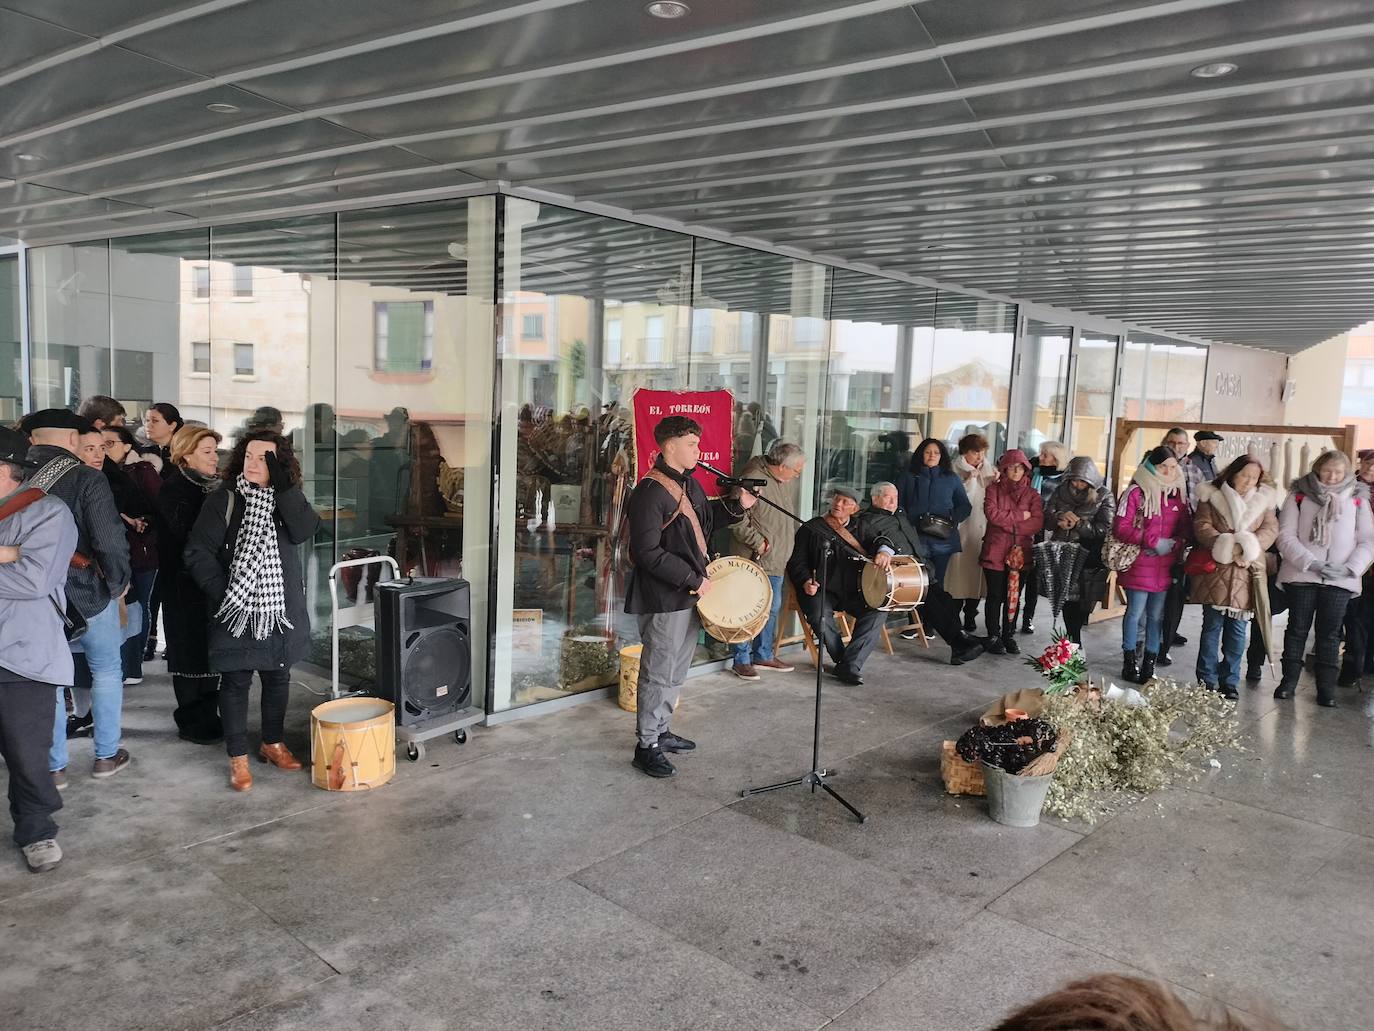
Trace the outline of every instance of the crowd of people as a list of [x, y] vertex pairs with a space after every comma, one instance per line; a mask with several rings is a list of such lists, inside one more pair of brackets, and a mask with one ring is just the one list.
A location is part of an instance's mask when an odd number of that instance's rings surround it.
[[[987, 438], [973, 432], [960, 439], [955, 457], [937, 437], [921, 441], [897, 482], [877, 481], [866, 493], [833, 484], [827, 512], [797, 529], [772, 506], [758, 506], [729, 526], [736, 552], [760, 563], [773, 585], [774, 606], [757, 638], [734, 647], [734, 675], [757, 681], [762, 672], [794, 669], [774, 653], [782, 600], [788, 587], [830, 662], [825, 669], [844, 683], [857, 684], [889, 616], [866, 600], [859, 580], [866, 563], [886, 570], [895, 556], [914, 556], [929, 577], [920, 611], [959, 665], [981, 656], [1020, 653], [1016, 633], [1033, 634], [1037, 599], [1047, 581], [1036, 568], [1042, 544], [1074, 545], [1082, 555], [1058, 593], [1066, 637], [1078, 644], [1094, 607], [1106, 601], [1111, 569], [1126, 599], [1121, 639], [1123, 680], [1141, 684], [1172, 663], [1170, 647], [1187, 643], [1177, 632], [1185, 604], [1203, 606], [1195, 680], [1234, 700], [1242, 677], [1257, 684], [1268, 656], [1265, 643], [1249, 630], [1256, 614], [1289, 613], [1277, 699], [1293, 697], [1309, 637], [1315, 622], [1317, 702], [1334, 707], [1336, 685], [1353, 686], [1374, 664], [1368, 645], [1374, 626], [1374, 607], [1362, 585], [1374, 558], [1369, 492], [1374, 482], [1374, 452], [1363, 452], [1358, 470], [1339, 451], [1327, 451], [1286, 493], [1278, 490], [1259, 459], [1244, 454], [1218, 469], [1221, 434], [1174, 428], [1141, 461], [1120, 499], [1113, 496], [1091, 456], [1074, 456], [1057, 440], [1043, 443], [1034, 461], [1016, 448], [991, 461]], [[795, 512], [806, 457], [798, 446], [777, 439], [764, 455], [751, 458], [740, 475], [763, 483], [759, 496]], [[847, 642], [833, 618], [845, 612], [851, 621]], [[983, 609], [984, 633], [978, 634], [978, 605]], [[822, 554], [831, 555], [822, 585]], [[921, 630], [913, 624], [902, 635], [914, 638]]]
[[260, 760], [283, 770], [303, 768], [282, 742], [290, 669], [306, 655], [310, 624], [297, 546], [314, 537], [320, 521], [303, 493], [300, 466], [274, 408], [240, 429], [227, 456], [220, 455], [221, 435], [205, 426], [189, 425], [171, 403], [152, 404], [136, 435], [120, 402], [96, 395], [73, 411], [53, 408], [28, 414], [16, 427], [0, 427], [0, 752], [9, 770], [9, 796], [15, 839], [32, 871], [52, 870], [62, 860], [54, 817], [69, 782], [69, 739], [93, 737], [93, 779], [116, 777], [133, 761], [122, 740], [123, 689], [143, 681], [143, 663], [151, 658], [160, 608], [176, 701], [173, 716], [181, 738], [199, 744], [224, 744], [229, 756], [229, 784], [236, 791], [252, 788], [247, 731], [250, 684], [256, 671], [262, 686]]

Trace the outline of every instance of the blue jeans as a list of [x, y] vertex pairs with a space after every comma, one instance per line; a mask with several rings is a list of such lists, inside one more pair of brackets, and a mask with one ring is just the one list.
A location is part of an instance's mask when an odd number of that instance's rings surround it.
[[[118, 600], [112, 599], [103, 611], [88, 619], [89, 628], [80, 640], [91, 672], [91, 711], [94, 721], [95, 758], [111, 758], [120, 748], [123, 686], [123, 670], [121, 658], [123, 631], [120, 625]], [[56, 718], [49, 758], [50, 771], [63, 769], [69, 764], [66, 731], [66, 714], [62, 687], [56, 690]]]
[[[1215, 686], [1237, 686], [1241, 675], [1241, 665], [1247, 645], [1249, 621], [1225, 616], [1221, 610], [1206, 604], [1203, 608], [1203, 623], [1196, 669], [1197, 680]], [[1218, 649], [1220, 645], [1221, 660], [1218, 664]]]
[[136, 601], [140, 603], [142, 614], [142, 625], [139, 633], [125, 641], [122, 647], [122, 662], [124, 678], [143, 678], [143, 654], [152, 624], [151, 607], [151, 600], [157, 575], [157, 570], [133, 573], [130, 590], [125, 602], [131, 604]]
[[758, 660], [774, 659], [776, 633], [784, 592], [782, 576], [768, 576], [772, 589], [772, 603], [768, 619], [761, 631], [752, 641], [741, 643], [733, 647], [734, 663], [738, 665], [749, 665]]
[[1135, 652], [1138, 642], [1140, 620], [1143, 614], [1146, 620], [1146, 635], [1145, 652], [1158, 656], [1162, 637], [1164, 609], [1168, 591], [1148, 592], [1129, 588], [1126, 592], [1128, 603], [1122, 629], [1122, 652]]

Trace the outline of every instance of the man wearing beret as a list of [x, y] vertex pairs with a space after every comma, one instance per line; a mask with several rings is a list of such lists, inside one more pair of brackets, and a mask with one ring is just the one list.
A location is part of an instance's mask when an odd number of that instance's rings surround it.
[[0, 426], [0, 755], [8, 770], [10, 810], [14, 821], [13, 835], [33, 873], [54, 869], [62, 860], [53, 814], [63, 806], [46, 755], [54, 730], [53, 692], [73, 682], [73, 667], [64, 626], [66, 573], [77, 542], [77, 530], [69, 509], [59, 500], [28, 489], [26, 482], [39, 466], [28, 459], [29, 442], [22, 434]]
[[[827, 513], [805, 522], [796, 532], [792, 556], [786, 568], [794, 589], [798, 606], [835, 665], [829, 671], [845, 684], [862, 685], [861, 668], [877, 642], [887, 614], [867, 607], [861, 592], [861, 573], [869, 558], [881, 566], [889, 564], [895, 549], [883, 541], [863, 541], [856, 535], [854, 518], [860, 507], [858, 492], [846, 487], [836, 487]], [[855, 618], [850, 642], [845, 645], [831, 615], [836, 611], [845, 611]], [[826, 569], [825, 590], [821, 592], [822, 558], [827, 541], [834, 544]]]
[[1224, 437], [1211, 430], [1198, 430], [1194, 435], [1195, 447], [1183, 463], [1188, 481], [1188, 493], [1190, 499], [1195, 498], [1199, 487], [1216, 479], [1218, 472], [1216, 464], [1216, 456]]
[[[77, 549], [67, 573], [66, 594], [90, 626], [80, 641], [91, 671], [95, 753], [92, 776], [100, 780], [113, 776], [129, 765], [130, 755], [121, 745], [123, 678], [121, 651], [123, 640], [119, 604], [132, 579], [126, 534], [108, 482], [102, 473], [83, 464], [76, 458], [80, 434], [94, 429], [88, 421], [65, 409], [48, 409], [25, 416], [19, 427], [32, 439], [28, 459], [41, 465], [31, 476], [31, 484], [66, 503], [75, 521], [78, 533]], [[56, 718], [49, 764], [59, 789], [65, 787], [68, 758], [64, 701], [60, 690], [55, 694]]]

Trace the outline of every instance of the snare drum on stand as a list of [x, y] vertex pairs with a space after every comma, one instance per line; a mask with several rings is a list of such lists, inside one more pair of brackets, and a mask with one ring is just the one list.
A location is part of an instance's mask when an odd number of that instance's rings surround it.
[[929, 577], [925, 569], [915, 557], [898, 555], [892, 557], [890, 563], [885, 569], [871, 562], [865, 565], [861, 580], [862, 595], [870, 607], [881, 611], [910, 612], [922, 603], [929, 587]]
[[758, 564], [740, 556], [727, 556], [711, 562], [707, 567], [707, 577], [712, 583], [711, 590], [697, 601], [697, 610], [703, 627], [709, 635], [727, 644], [740, 644], [752, 640], [766, 625], [772, 605], [772, 586], [767, 575]]

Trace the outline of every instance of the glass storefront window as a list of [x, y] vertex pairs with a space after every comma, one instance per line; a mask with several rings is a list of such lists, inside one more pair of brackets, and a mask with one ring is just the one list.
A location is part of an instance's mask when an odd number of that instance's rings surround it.
[[30, 289], [29, 321], [31, 346], [30, 375], [34, 409], [65, 407], [75, 409], [85, 396], [111, 393], [110, 326], [110, 244], [104, 241], [38, 248], [28, 250]]
[[1019, 400], [1012, 420], [1017, 429], [1017, 446], [1033, 458], [1043, 442], [1053, 440], [1063, 442], [1067, 404], [1068, 367], [1073, 328], [1068, 326], [1049, 323], [1028, 317], [1021, 342], [1022, 354], [1020, 362], [1023, 378], [1018, 391]]
[[22, 303], [19, 278], [20, 262], [17, 255], [0, 255], [0, 424], [17, 421], [23, 413], [23, 394], [21, 320]]
[[987, 437], [994, 456], [1007, 448], [1007, 430], [1017, 309], [1015, 305], [942, 291], [938, 294], [929, 383], [930, 426], [926, 432], [947, 442], [952, 450], [962, 436], [972, 431]]

